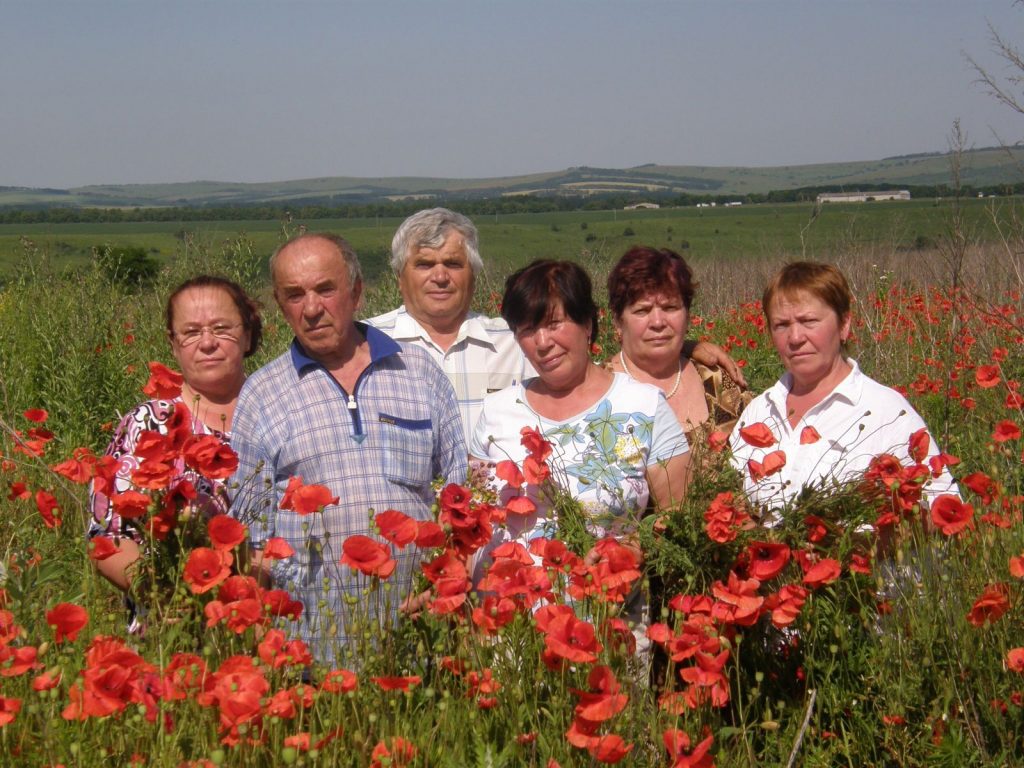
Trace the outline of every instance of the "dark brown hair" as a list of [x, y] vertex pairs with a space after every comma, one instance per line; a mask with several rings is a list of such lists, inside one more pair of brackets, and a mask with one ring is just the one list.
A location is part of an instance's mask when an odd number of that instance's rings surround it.
[[537, 260], [506, 278], [501, 311], [503, 317], [514, 332], [535, 328], [550, 318], [557, 302], [561, 303], [567, 317], [577, 324], [590, 328], [592, 341], [597, 338], [598, 320], [598, 308], [593, 298], [591, 281], [585, 270], [573, 262], [552, 260]]

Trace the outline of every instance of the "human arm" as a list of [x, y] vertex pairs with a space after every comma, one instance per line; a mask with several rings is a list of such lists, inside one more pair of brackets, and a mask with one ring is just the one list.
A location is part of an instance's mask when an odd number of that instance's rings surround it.
[[721, 346], [705, 341], [687, 340], [683, 346], [683, 354], [697, 363], [711, 367], [720, 367], [723, 371], [727, 375], [742, 388], [746, 388], [747, 384], [739, 366]]
[[123, 592], [128, 592], [131, 585], [131, 574], [134, 565], [139, 559], [141, 555], [140, 547], [134, 540], [125, 537], [120, 539], [117, 552], [109, 557], [94, 562], [97, 572], [109, 582]]

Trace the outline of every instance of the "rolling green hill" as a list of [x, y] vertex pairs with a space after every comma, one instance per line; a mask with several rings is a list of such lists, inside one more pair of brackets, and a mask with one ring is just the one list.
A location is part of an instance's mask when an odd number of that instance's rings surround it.
[[[326, 204], [440, 197], [492, 197], [521, 194], [558, 195], [585, 195], [613, 192], [647, 194], [688, 194], [738, 195], [821, 186], [837, 186], [852, 190], [863, 184], [902, 186], [944, 184], [950, 181], [950, 159], [947, 153], [922, 153], [873, 161], [767, 167], [724, 167], [645, 165], [627, 169], [576, 167], [561, 171], [520, 176], [477, 179], [410, 177], [371, 178], [329, 177], [280, 182], [238, 183], [208, 181], [167, 184], [93, 185], [64, 190], [0, 186], [0, 206], [152, 207], [157, 206], [251, 206], [317, 200]], [[962, 157], [962, 183], [978, 187], [1016, 183], [1024, 180], [1024, 148], [987, 148], [968, 151]]]

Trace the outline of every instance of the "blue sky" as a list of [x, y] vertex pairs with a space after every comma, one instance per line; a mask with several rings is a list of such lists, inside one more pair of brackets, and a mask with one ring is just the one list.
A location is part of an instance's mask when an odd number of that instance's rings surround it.
[[762, 166], [855, 160], [946, 149], [953, 120], [959, 118], [974, 147], [1024, 139], [1024, 118], [999, 105], [976, 85], [963, 51], [1001, 73], [1001, 63], [991, 54], [987, 21], [1024, 47], [1024, 9], [1008, 0], [866, 0], [663, 2], [644, 0], [443, 0], [340, 2], [225, 0], [158, 2], [0, 0], [0, 185], [71, 187], [86, 184], [211, 180], [252, 182], [327, 176], [501, 176], [581, 166], [628, 167], [645, 163]]

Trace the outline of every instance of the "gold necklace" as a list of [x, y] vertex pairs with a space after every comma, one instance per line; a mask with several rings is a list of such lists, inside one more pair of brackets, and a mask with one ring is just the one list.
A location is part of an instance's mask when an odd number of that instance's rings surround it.
[[[666, 395], [666, 399], [669, 399], [675, 395], [680, 385], [681, 380], [682, 364], [680, 359], [678, 362], [678, 368], [673, 387]], [[620, 362], [625, 372], [630, 376], [636, 380], [636, 378], [630, 370], [626, 362], [623, 350], [620, 350]]]

